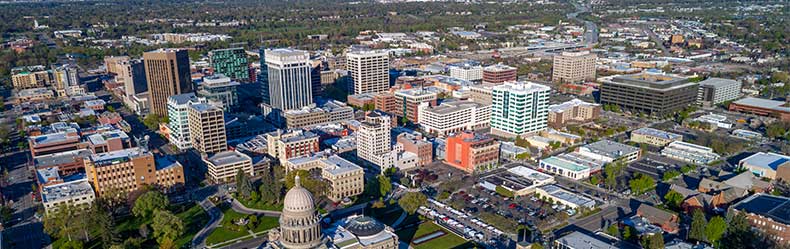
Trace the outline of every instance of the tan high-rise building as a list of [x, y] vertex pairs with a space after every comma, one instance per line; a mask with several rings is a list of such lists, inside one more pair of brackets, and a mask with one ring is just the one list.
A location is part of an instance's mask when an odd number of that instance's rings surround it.
[[227, 150], [227, 141], [223, 110], [214, 106], [205, 103], [193, 104], [188, 109], [188, 122], [190, 134], [192, 142], [192, 147], [203, 153], [217, 153]]
[[88, 160], [85, 160], [85, 168], [88, 179], [94, 187], [97, 195], [101, 195], [105, 193], [117, 191], [119, 194], [131, 192], [144, 186], [156, 186], [166, 193], [173, 192], [184, 185], [184, 181], [183, 166], [178, 162], [168, 158], [163, 158], [155, 159], [153, 155], [149, 152], [145, 151], [138, 147], [91, 155]]
[[357, 133], [356, 139], [357, 145], [357, 157], [381, 166], [381, 158], [392, 150], [391, 143], [391, 122], [390, 117], [376, 112], [371, 112], [365, 115], [365, 119], [361, 124]]
[[46, 70], [46, 68], [42, 66], [31, 66], [29, 67], [21, 67], [12, 69], [12, 86], [17, 90], [45, 87], [50, 85], [53, 83], [54, 79], [50, 71]]
[[186, 50], [168, 49], [161, 49], [144, 53], [143, 56], [145, 72], [149, 94], [150, 113], [162, 116], [167, 115], [167, 98], [171, 96], [195, 91], [191, 80], [189, 58]]
[[590, 81], [595, 80], [596, 74], [596, 68], [595, 64], [597, 57], [596, 55], [587, 51], [581, 51], [577, 52], [564, 52], [560, 55], [554, 55], [552, 79], [555, 82], [565, 82], [570, 83], [581, 82], [586, 80]]
[[122, 65], [123, 67], [124, 62], [128, 62], [131, 58], [127, 56], [109, 56], [104, 58], [105, 68], [106, 66], [106, 71], [108, 74], [121, 75]]
[[353, 51], [347, 53], [347, 68], [353, 81], [353, 90], [354, 94], [383, 92], [389, 90], [389, 54], [385, 51]]

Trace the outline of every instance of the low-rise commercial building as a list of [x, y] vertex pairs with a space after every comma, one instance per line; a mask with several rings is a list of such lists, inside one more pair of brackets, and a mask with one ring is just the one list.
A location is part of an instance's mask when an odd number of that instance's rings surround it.
[[522, 196], [534, 193], [538, 187], [555, 183], [554, 177], [531, 169], [523, 166], [517, 166], [510, 169], [484, 177], [480, 183], [483, 187], [492, 191], [497, 191], [497, 188], [502, 188], [508, 192], [513, 193], [514, 196]]
[[790, 180], [790, 158], [789, 156], [768, 152], [769, 153], [759, 152], [743, 159], [739, 163], [739, 167], [747, 170], [760, 177], [764, 177], [769, 179]]
[[578, 153], [588, 157], [608, 163], [616, 161], [621, 161], [625, 163], [630, 163], [641, 157], [641, 150], [636, 147], [612, 141], [608, 140], [603, 140], [582, 146], [577, 149]]
[[748, 97], [733, 102], [728, 106], [728, 110], [732, 111], [748, 113], [756, 115], [772, 117], [785, 121], [790, 121], [790, 107], [788, 107], [784, 101], [778, 101], [774, 100], [750, 97]]
[[434, 92], [426, 90], [422, 88], [413, 88], [411, 89], [398, 90], [393, 93], [394, 97], [394, 105], [391, 110], [394, 115], [398, 117], [405, 117], [410, 121], [414, 123], [419, 123], [419, 106], [425, 103], [431, 106], [436, 106], [437, 104], [438, 95]]
[[607, 241], [603, 239], [591, 236], [578, 231], [574, 231], [574, 232], [554, 240], [553, 242], [554, 248], [559, 249], [616, 249], [620, 247], [614, 243]]
[[75, 180], [43, 186], [41, 189], [41, 193], [42, 203], [47, 214], [55, 212], [61, 207], [66, 206], [79, 209], [84, 209], [90, 206], [94, 201], [96, 196], [87, 178], [83, 176], [80, 178]]
[[632, 142], [649, 144], [655, 146], [662, 147], [676, 141], [682, 141], [683, 137], [682, 135], [677, 134], [656, 129], [647, 127], [645, 127], [632, 131], [630, 139]]
[[419, 106], [419, 115], [420, 125], [427, 133], [434, 133], [438, 136], [447, 136], [454, 133], [459, 133], [465, 131], [471, 131], [485, 128], [490, 126], [491, 106], [469, 101], [455, 101], [451, 102], [445, 102], [438, 106], [430, 106], [425, 103]]
[[637, 74], [609, 77], [601, 79], [602, 83], [600, 87], [600, 99], [602, 105], [612, 104], [633, 112], [638, 112], [658, 116], [668, 115], [675, 112], [683, 109], [695, 103], [697, 99], [698, 91], [698, 84], [690, 81], [686, 78], [661, 74], [640, 73]]
[[278, 159], [283, 163], [289, 159], [302, 156], [308, 156], [319, 151], [319, 136], [311, 131], [301, 130], [291, 130], [284, 133], [280, 130], [265, 134], [268, 150], [267, 154]]
[[110, 130], [106, 131], [89, 135], [86, 140], [87, 140], [89, 148], [95, 153], [101, 153], [113, 151], [120, 150], [132, 147], [132, 142], [130, 138], [124, 131], [118, 130]]
[[33, 163], [36, 169], [44, 169], [57, 168], [60, 175], [70, 175], [84, 170], [84, 158], [88, 157], [94, 153], [90, 150], [86, 149], [77, 149], [75, 150], [67, 151], [37, 156], [33, 158]]
[[539, 161], [539, 167], [542, 171], [558, 175], [577, 180], [588, 178], [592, 172], [600, 171], [604, 164], [604, 162], [578, 153], [572, 152], [546, 158]]
[[494, 83], [494, 84], [517, 80], [517, 68], [513, 67], [500, 63], [498, 64], [491, 65], [483, 68], [482, 77], [483, 83]]
[[54, 92], [47, 88], [29, 88], [22, 90], [18, 91], [16, 95], [16, 103], [18, 104], [30, 102], [35, 102], [49, 100], [55, 98]]
[[561, 204], [573, 209], [584, 208], [592, 209], [596, 207], [595, 201], [589, 198], [571, 192], [562, 188], [557, 185], [545, 185], [547, 186], [542, 186], [536, 189], [536, 193], [542, 198], [545, 197], [548, 199], [553, 201], [554, 203]]
[[574, 99], [563, 103], [549, 106], [548, 121], [548, 125], [553, 128], [557, 129], [561, 128], [570, 123], [581, 123], [593, 121], [599, 117], [602, 109], [600, 105], [592, 103], [588, 103], [578, 99]]
[[422, 166], [430, 164], [433, 160], [433, 147], [432, 143], [428, 141], [419, 134], [406, 133], [402, 133], [397, 136], [396, 141], [399, 146], [403, 149], [403, 151], [412, 153], [417, 156], [418, 159], [415, 166]]
[[694, 164], [706, 165], [720, 159], [719, 154], [714, 153], [712, 148], [702, 146], [680, 141], [674, 141], [665, 147], [661, 152], [662, 155], [671, 158]]
[[85, 167], [86, 173], [96, 192], [100, 196], [106, 193], [128, 193], [144, 186], [156, 186], [166, 193], [173, 192], [183, 187], [185, 180], [182, 165], [176, 161], [165, 158], [161, 160], [156, 160], [152, 154], [138, 147], [128, 149], [96, 154], [90, 156], [89, 160], [85, 160]]
[[734, 80], [718, 78], [709, 78], [700, 82], [699, 83], [699, 91], [697, 101], [702, 107], [709, 107], [728, 101], [736, 99], [740, 96], [741, 86], [741, 82]]
[[207, 168], [207, 172], [209, 177], [209, 180], [215, 183], [222, 183], [235, 182], [235, 177], [239, 170], [241, 170], [246, 174], [250, 176], [255, 176], [252, 164], [252, 159], [245, 154], [237, 151], [223, 151], [225, 152], [220, 152], [208, 157], [202, 158]]
[[70, 151], [87, 148], [87, 144], [81, 141], [81, 138], [75, 129], [68, 131], [63, 131], [46, 134], [35, 136], [30, 136], [28, 139], [31, 156], [36, 157], [36, 156], [52, 154], [62, 152]]
[[285, 111], [286, 127], [288, 129], [296, 129], [316, 126], [329, 123], [338, 123], [344, 121], [353, 119], [353, 108], [352, 108], [341, 102], [332, 100], [320, 107], [310, 106], [306, 106], [300, 109], [289, 110]]
[[364, 170], [359, 166], [351, 162], [336, 155], [331, 155], [323, 152], [308, 156], [292, 158], [284, 163], [286, 172], [297, 170], [304, 170], [321, 169], [322, 178], [329, 182], [329, 188], [327, 191], [327, 197], [336, 202], [342, 201], [343, 199], [353, 197], [362, 193], [364, 189]]
[[482, 172], [496, 168], [499, 160], [499, 142], [490, 137], [472, 132], [465, 132], [457, 135], [448, 137], [446, 143], [445, 156], [445, 161], [450, 165], [467, 173]]
[[776, 196], [760, 193], [758, 193], [744, 199], [732, 206], [730, 209], [736, 212], [746, 214], [748, 220], [752, 228], [760, 231], [767, 235], [771, 238], [782, 244], [786, 244], [790, 242], [790, 219], [787, 214], [787, 211], [790, 210], [790, 198], [781, 196]]

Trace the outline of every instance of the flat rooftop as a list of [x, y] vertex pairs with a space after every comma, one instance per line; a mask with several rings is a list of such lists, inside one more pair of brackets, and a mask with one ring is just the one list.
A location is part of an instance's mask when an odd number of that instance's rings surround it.
[[741, 83], [740, 82], [735, 80], [711, 77], [698, 83], [701, 85], [714, 87], [712, 88], [718, 88], [736, 84], [740, 85]]
[[327, 159], [321, 159], [325, 166], [323, 170], [333, 175], [341, 174], [354, 171], [362, 171], [361, 167], [337, 155], [333, 155], [326, 158]]
[[588, 144], [582, 147], [593, 153], [598, 154], [604, 155], [611, 158], [618, 158], [618, 157], [639, 151], [639, 148], [632, 146], [608, 140], [601, 140], [596, 142]]
[[757, 98], [751, 97], [747, 97], [733, 102], [734, 104], [746, 106], [755, 107], [772, 110], [786, 112], [790, 112], [790, 107], [788, 107], [784, 101], [779, 101], [767, 99]]
[[570, 171], [577, 172], [586, 170], [590, 170], [592, 167], [587, 166], [579, 163], [575, 160], [571, 160], [567, 157], [554, 156], [540, 160], [541, 162], [565, 169]]
[[93, 154], [90, 150], [86, 149], [79, 149], [75, 150], [33, 157], [35, 167], [48, 167], [71, 163], [74, 163], [83, 158], [91, 156]]
[[129, 136], [124, 131], [120, 130], [112, 130], [110, 131], [106, 131], [101, 133], [93, 134], [89, 136], [88, 135], [88, 140], [92, 145], [106, 144], [108, 140], [115, 139], [128, 140]]
[[551, 91], [550, 87], [543, 85], [531, 82], [523, 81], [519, 81], [515, 82], [507, 82], [501, 85], [496, 85], [498, 86], [493, 87], [493, 91], [504, 91], [517, 94], [528, 94], [536, 92]]
[[43, 145], [56, 143], [67, 142], [71, 141], [74, 142], [79, 142], [80, 136], [75, 134], [70, 134], [66, 132], [57, 132], [55, 133], [47, 134], [43, 135], [35, 136], [29, 138], [33, 143], [35, 145]]
[[87, 180], [87, 178], [83, 178], [80, 180], [76, 180], [68, 182], [46, 186], [42, 188], [41, 192], [42, 200], [45, 203], [54, 202], [65, 199], [71, 198], [75, 198], [80, 196], [89, 195], [94, 195], [94, 192], [90, 184]]
[[760, 167], [773, 170], [777, 170], [779, 166], [790, 161], [790, 157], [783, 155], [775, 153], [769, 153], [759, 152], [748, 157], [741, 160], [740, 163], [745, 164], [752, 166]]
[[132, 158], [136, 158], [142, 156], [151, 155], [149, 152], [145, 151], [138, 147], [134, 147], [126, 149], [102, 153], [91, 155], [90, 158], [93, 163], [97, 165], [114, 164], [131, 160]]
[[552, 112], [563, 112], [572, 109], [573, 107], [580, 106], [599, 106], [599, 104], [591, 103], [586, 102], [578, 99], [572, 99], [572, 100], [558, 104], [549, 106], [549, 111]]
[[682, 140], [683, 136], [678, 134], [673, 133], [647, 127], [645, 127], [633, 131], [632, 134], [639, 134], [644, 135], [661, 138], [663, 139], [676, 140]]
[[220, 152], [206, 159], [215, 165], [225, 165], [234, 164], [246, 161], [250, 161], [251, 163], [251, 158], [245, 154], [237, 151], [226, 151]]
[[780, 196], [776, 196], [759, 193], [751, 196], [735, 204], [733, 208], [737, 210], [759, 215], [773, 219], [773, 220], [786, 225], [790, 225], [790, 198]]
[[582, 249], [617, 249], [618, 247], [610, 243], [600, 239], [583, 233], [578, 231], [573, 232], [557, 239], [557, 242], [563, 244], [569, 248]]
[[475, 102], [471, 101], [451, 101], [449, 102], [444, 102], [437, 106], [433, 107], [429, 107], [425, 110], [427, 111], [440, 114], [448, 114], [453, 113], [471, 108], [480, 108], [485, 105]]
[[606, 83], [611, 83], [657, 90], [670, 90], [697, 84], [693, 82], [689, 82], [687, 78], [663, 74], [639, 73], [638, 74], [622, 75], [613, 77]]
[[586, 197], [573, 193], [562, 188], [556, 185], [546, 185], [539, 188], [543, 190], [555, 198], [568, 202], [575, 204], [575, 205], [587, 207], [591, 208], [595, 206], [595, 201]]

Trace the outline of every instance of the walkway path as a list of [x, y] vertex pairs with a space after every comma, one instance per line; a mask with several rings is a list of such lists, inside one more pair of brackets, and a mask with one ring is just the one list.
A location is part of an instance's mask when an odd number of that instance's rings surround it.
[[197, 203], [210, 215], [210, 220], [208, 224], [197, 233], [194, 237], [192, 241], [192, 248], [206, 248], [205, 240], [208, 236], [219, 224], [223, 217], [223, 214], [218, 207], [217, 207], [207, 198]]
[[403, 211], [400, 216], [391, 226], [392, 228], [397, 227], [408, 217], [407, 212]]
[[233, 199], [232, 205], [232, 209], [237, 212], [245, 214], [261, 214], [265, 216], [275, 217], [279, 217], [280, 216], [282, 212], [281, 211], [263, 210], [249, 208], [245, 206], [239, 202], [235, 199]]

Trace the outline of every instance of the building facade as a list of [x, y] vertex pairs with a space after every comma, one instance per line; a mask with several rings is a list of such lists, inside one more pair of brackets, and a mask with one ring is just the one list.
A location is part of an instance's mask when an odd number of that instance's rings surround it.
[[588, 103], [578, 99], [574, 99], [563, 103], [549, 106], [548, 122], [548, 126], [557, 129], [559, 129], [570, 123], [584, 123], [593, 121], [599, 117], [602, 109], [600, 105], [593, 103]]
[[249, 68], [246, 52], [243, 48], [229, 48], [227, 49], [223, 49], [213, 50], [209, 52], [209, 57], [210, 63], [215, 72], [215, 73], [222, 74], [236, 81], [246, 82], [250, 81]]
[[464, 131], [472, 131], [489, 127], [491, 116], [491, 105], [486, 105], [475, 102], [467, 101], [455, 101], [451, 102], [445, 102], [438, 106], [430, 107], [427, 103], [420, 106], [419, 115], [420, 125], [426, 132], [435, 134], [442, 137], [447, 136], [453, 133], [460, 133]]
[[151, 114], [155, 114], [161, 116], [167, 115], [167, 99], [171, 96], [185, 93], [194, 92], [194, 87], [191, 81], [190, 63], [187, 50], [167, 49], [161, 49], [144, 53], [143, 58], [145, 70], [148, 93], [149, 110]]
[[268, 150], [268, 154], [280, 160], [281, 163], [285, 163], [288, 159], [303, 156], [308, 156], [319, 151], [319, 136], [311, 131], [301, 130], [292, 130], [284, 133], [279, 130], [263, 135], [266, 137]]
[[357, 156], [361, 159], [366, 160], [377, 165], [381, 165], [380, 161], [383, 155], [391, 151], [391, 122], [390, 117], [376, 112], [371, 112], [366, 114], [365, 119], [360, 126], [356, 136], [357, 148]]
[[88, 179], [92, 184], [97, 195], [100, 196], [107, 193], [128, 193], [146, 186], [155, 186], [167, 193], [175, 191], [184, 186], [184, 177], [183, 168], [177, 161], [162, 159], [164, 160], [155, 160], [154, 156], [149, 152], [145, 151], [138, 147], [128, 149], [91, 155], [89, 160], [85, 160], [85, 168]]
[[223, 151], [225, 152], [220, 152], [208, 157], [202, 158], [206, 166], [209, 180], [215, 183], [222, 183], [235, 182], [235, 177], [240, 169], [249, 176], [255, 176], [253, 169], [252, 160], [250, 157], [243, 153], [236, 151]]
[[239, 106], [239, 99], [237, 95], [237, 88], [240, 84], [239, 83], [224, 75], [220, 74], [213, 75], [204, 77], [202, 82], [198, 86], [197, 95], [201, 97], [205, 98], [209, 101], [220, 104], [222, 109], [228, 112], [236, 110]]
[[466, 64], [460, 65], [452, 65], [449, 67], [450, 77], [461, 79], [469, 81], [477, 81], [482, 80], [483, 76], [483, 70], [482, 66], [478, 65]]
[[353, 94], [372, 93], [377, 93], [389, 90], [389, 54], [385, 51], [380, 51], [370, 50], [368, 51], [353, 51], [346, 53], [346, 67], [350, 74], [353, 82]]
[[499, 161], [499, 142], [489, 137], [471, 132], [465, 132], [457, 135], [448, 137], [446, 143], [445, 156], [445, 161], [450, 165], [456, 168], [464, 171], [468, 173], [483, 172], [495, 169]]
[[677, 134], [656, 129], [647, 127], [644, 127], [631, 132], [630, 141], [638, 143], [644, 143], [659, 147], [663, 147], [673, 142], [678, 141], [682, 141], [683, 137], [682, 135]]
[[740, 81], [718, 78], [709, 78], [700, 82], [699, 83], [699, 90], [697, 102], [704, 107], [709, 107], [728, 101], [736, 99], [740, 96], [741, 86], [742, 85]]
[[[267, 83], [268, 102], [263, 102], [269, 104], [272, 108], [282, 111], [287, 110], [298, 109], [313, 103], [310, 62], [308, 52], [300, 50], [288, 49], [266, 49], [265, 54], [266, 73], [268, 77]], [[261, 77], [264, 76], [262, 72]]]
[[188, 109], [188, 119], [190, 138], [192, 146], [199, 152], [208, 154], [221, 152], [227, 150], [227, 141], [224, 115], [222, 109], [203, 103], [190, 105]]
[[688, 79], [669, 75], [644, 73], [628, 75], [618, 76], [603, 79], [600, 88], [600, 95], [601, 105], [612, 104], [633, 112], [638, 112], [658, 116], [668, 115], [681, 110], [695, 103], [697, 98], [698, 90], [698, 84], [688, 81]]
[[547, 128], [548, 106], [548, 96], [551, 89], [546, 86], [529, 82], [509, 82], [494, 87], [492, 93], [492, 103], [491, 126], [493, 134], [509, 137], [521, 136], [532, 133], [536, 133]]
[[434, 92], [429, 91], [419, 88], [414, 88], [412, 89], [398, 90], [394, 92], [394, 106], [392, 109], [394, 116], [401, 117], [405, 117], [410, 121], [414, 123], [419, 123], [419, 111], [418, 107], [423, 103], [426, 103], [430, 106], [435, 106], [437, 103], [438, 95]]
[[169, 122], [166, 124], [169, 130], [168, 141], [173, 144], [180, 150], [186, 150], [192, 147], [190, 136], [189, 127], [188, 108], [192, 105], [203, 103], [207, 103], [204, 98], [199, 98], [193, 93], [187, 93], [171, 96], [168, 99], [168, 116]]
[[497, 84], [512, 81], [517, 81], [517, 68], [502, 64], [495, 64], [490, 66], [484, 67], [482, 73], [482, 79], [483, 83]]
[[554, 56], [553, 62], [552, 81], [566, 83], [574, 83], [586, 81], [594, 81], [596, 77], [596, 67], [595, 63], [598, 56], [588, 51], [580, 51], [578, 52], [563, 52], [562, 54]]

